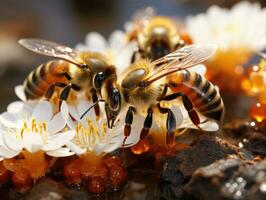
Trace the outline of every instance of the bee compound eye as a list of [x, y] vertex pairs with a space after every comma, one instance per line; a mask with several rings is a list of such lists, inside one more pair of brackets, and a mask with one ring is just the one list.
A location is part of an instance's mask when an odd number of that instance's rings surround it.
[[102, 72], [100, 72], [96, 74], [94, 80], [94, 85], [96, 89], [97, 89], [101, 88], [102, 84], [105, 79], [105, 74]]
[[110, 93], [110, 102], [109, 100], [110, 107], [112, 111], [119, 111], [121, 106], [121, 97], [119, 92], [116, 88], [112, 88], [111, 92]]

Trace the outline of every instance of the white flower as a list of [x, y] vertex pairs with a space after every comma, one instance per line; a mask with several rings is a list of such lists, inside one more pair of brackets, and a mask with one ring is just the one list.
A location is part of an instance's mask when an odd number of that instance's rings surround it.
[[221, 51], [226, 51], [230, 49], [241, 49], [250, 51], [258, 51], [264, 49], [266, 46], [266, 8], [262, 9], [260, 5], [256, 3], [242, 2], [237, 4], [230, 10], [216, 6], [210, 7], [205, 14], [200, 14], [194, 17], [188, 17], [187, 22], [187, 29], [189, 33], [192, 38], [194, 43], [199, 43], [204, 44], [209, 43], [213, 43], [218, 45]]
[[125, 32], [117, 30], [110, 35], [108, 41], [100, 34], [96, 32], [94, 32], [88, 33], [85, 39], [85, 44], [79, 44], [75, 47], [81, 51], [86, 51], [99, 52], [104, 54], [109, 58], [110, 62], [116, 66], [118, 71], [118, 73], [123, 72], [124, 69], [130, 65], [131, 59], [133, 53], [136, 48], [136, 43], [133, 42], [129, 43]]
[[[125, 122], [124, 122], [126, 110], [125, 108], [118, 117], [117, 121], [112, 129], [108, 129], [107, 121], [105, 113], [102, 113], [101, 117], [97, 121], [95, 115], [93, 108], [81, 119], [80, 119], [84, 112], [93, 104], [89, 102], [81, 100], [76, 107], [69, 105], [69, 112], [71, 116], [68, 121], [69, 128], [75, 131], [75, 136], [67, 145], [72, 151], [79, 155], [92, 152], [98, 155], [105, 154], [113, 151], [119, 148], [123, 144], [124, 140], [124, 130]], [[133, 122], [131, 131], [131, 135], [126, 139], [125, 143], [125, 147], [129, 147], [137, 143], [139, 140], [140, 133], [142, 126], [139, 122], [143, 122], [143, 118], [140, 116], [135, 116]]]
[[69, 156], [73, 154], [68, 148], [63, 146], [74, 137], [75, 131], [62, 131], [65, 127], [68, 116], [68, 111], [66, 103], [63, 102], [61, 108], [61, 112], [57, 112], [54, 116], [52, 106], [49, 102], [45, 101], [40, 101], [36, 106], [32, 108], [23, 102], [17, 102], [11, 103], [8, 107], [8, 111], [1, 114], [0, 117], [0, 158], [10, 158], [14, 157], [20, 153], [24, 149], [28, 151], [33, 154], [39, 151], [44, 151], [48, 155], [55, 157], [60, 157]]

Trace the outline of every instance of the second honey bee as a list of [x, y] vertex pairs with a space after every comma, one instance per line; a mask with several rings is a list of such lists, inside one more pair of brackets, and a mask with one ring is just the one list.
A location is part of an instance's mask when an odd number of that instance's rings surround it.
[[138, 45], [138, 49], [134, 54], [132, 58], [132, 63], [136, 60], [139, 55], [143, 58], [148, 58], [152, 60], [158, 59], [182, 47], [186, 44], [191, 44], [191, 40], [188, 35], [185, 31], [182, 24], [176, 20], [169, 17], [163, 16], [156, 16], [152, 8], [149, 7], [144, 10], [142, 10], [136, 14], [132, 21], [133, 21], [132, 29], [128, 33], [129, 40], [133, 40], [137, 41]]
[[62, 59], [62, 60], [49, 62], [44, 66], [40, 66], [29, 75], [24, 84], [26, 93], [31, 98], [42, 96], [44, 94], [49, 97], [56, 86], [64, 88], [59, 99], [64, 100], [67, 98], [70, 88], [75, 90], [88, 89], [93, 92], [92, 94], [94, 105], [99, 115], [99, 107], [97, 108], [99, 101], [105, 102], [105, 110], [107, 117], [108, 126], [112, 128], [117, 117], [121, 110], [127, 108], [124, 131], [125, 139], [130, 135], [135, 112], [146, 115], [141, 133], [141, 140], [146, 138], [152, 125], [153, 119], [153, 111], [156, 109], [161, 113], [166, 115], [167, 144], [173, 143], [174, 139], [174, 133], [176, 129], [176, 120], [173, 111], [167, 107], [163, 107], [161, 103], [166, 101], [175, 103], [176, 98], [181, 97], [185, 108], [192, 122], [198, 127], [203, 122], [200, 120], [199, 113], [208, 119], [221, 120], [224, 111], [223, 102], [218, 91], [208, 80], [196, 73], [186, 70], [208, 59], [215, 52], [216, 47], [212, 45], [189, 45], [184, 47], [153, 61], [141, 59], [129, 66], [123, 74], [117, 74], [115, 67], [109, 64], [107, 60], [101, 55], [88, 52], [78, 52], [68, 47], [43, 40], [37, 40], [30, 39], [19, 41], [23, 46], [37, 53]]

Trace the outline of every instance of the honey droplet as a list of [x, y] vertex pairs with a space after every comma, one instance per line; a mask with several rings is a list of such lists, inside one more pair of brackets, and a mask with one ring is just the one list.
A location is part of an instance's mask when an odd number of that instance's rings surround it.
[[250, 112], [250, 116], [258, 122], [261, 122], [266, 119], [266, 105], [261, 103], [257, 103], [257, 104], [251, 107]]
[[141, 140], [135, 145], [131, 147], [132, 154], [133, 153], [139, 155], [148, 151], [149, 151], [150, 147], [150, 145], [149, 141], [145, 139], [146, 140]]
[[253, 93], [254, 91], [254, 93], [259, 92], [265, 87], [264, 83], [264, 79], [263, 74], [259, 73], [254, 73], [256, 72], [250, 74], [251, 89]]
[[2, 184], [6, 183], [9, 177], [9, 173], [7, 169], [4, 167], [2, 161], [0, 164], [0, 184]]
[[98, 176], [89, 178], [87, 187], [89, 192], [96, 194], [104, 193], [106, 189], [106, 184], [105, 180], [101, 177], [96, 177]]
[[108, 176], [111, 185], [114, 189], [119, 188], [126, 180], [126, 172], [123, 167], [113, 167], [115, 168], [110, 168], [109, 171], [109, 178]]
[[19, 170], [14, 172], [13, 176], [12, 177], [12, 181], [15, 186], [16, 190], [22, 193], [25, 192], [30, 189], [33, 183], [33, 179], [31, 177], [29, 172], [25, 169], [21, 169]]

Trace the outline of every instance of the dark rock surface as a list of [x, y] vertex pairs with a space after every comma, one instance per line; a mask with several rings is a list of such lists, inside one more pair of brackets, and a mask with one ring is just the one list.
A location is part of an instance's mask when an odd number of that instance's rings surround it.
[[176, 156], [169, 159], [164, 166], [164, 169], [161, 176], [161, 181], [162, 185], [161, 190], [161, 197], [164, 199], [170, 199], [181, 198], [183, 186], [186, 184], [194, 172], [196, 170], [200, 167], [206, 166], [218, 160], [234, 154], [239, 156], [241, 155], [238, 150], [236, 146], [230, 144], [224, 140], [220, 138], [206, 134], [201, 136], [199, 140], [192, 146], [176, 154]]
[[234, 155], [228, 158], [222, 159], [206, 167], [199, 168], [193, 175], [190, 181], [184, 188], [187, 198], [198, 200], [199, 199], [232, 200], [238, 199], [253, 200], [259, 200], [266, 199], [266, 161], [262, 160], [258, 161], [251, 161], [243, 160], [238, 157]]
[[262, 127], [258, 124], [255, 125], [255, 122], [251, 121], [241, 120], [236, 120], [232, 122], [225, 125], [223, 131], [221, 135], [228, 141], [229, 141], [234, 144], [239, 145], [243, 147], [254, 154], [255, 155], [257, 155], [265, 157], [266, 155], [266, 128]]
[[[233, 154], [239, 154], [239, 149], [235, 146], [218, 137], [213, 136], [209, 135], [205, 134], [207, 135], [202, 135], [196, 143], [190, 147], [178, 153], [177, 154], [173, 159], [177, 160], [176, 163], [178, 160], [178, 168], [183, 175], [186, 176], [191, 176], [196, 169], [200, 167], [209, 165], [215, 161], [225, 157], [225, 156]], [[167, 167], [170, 164], [166, 164], [166, 169]], [[171, 162], [171, 159], [168, 161]]]

